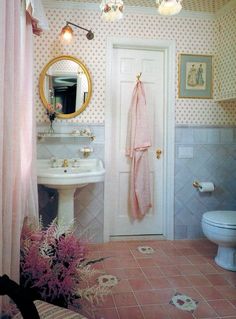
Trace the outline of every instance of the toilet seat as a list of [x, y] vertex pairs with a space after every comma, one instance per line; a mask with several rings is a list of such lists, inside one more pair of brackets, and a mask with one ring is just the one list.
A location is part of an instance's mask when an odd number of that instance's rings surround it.
[[211, 211], [203, 214], [203, 222], [204, 222], [210, 225], [221, 228], [236, 229], [236, 211]]

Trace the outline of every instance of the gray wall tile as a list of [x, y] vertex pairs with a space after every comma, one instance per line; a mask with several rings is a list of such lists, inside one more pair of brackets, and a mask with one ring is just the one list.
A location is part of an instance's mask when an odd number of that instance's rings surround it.
[[193, 131], [194, 143], [199, 144], [206, 144], [208, 141], [208, 136], [207, 129], [201, 128], [194, 128]]
[[220, 131], [220, 142], [223, 144], [229, 144], [233, 143], [234, 139], [234, 132], [233, 128], [221, 128]]
[[193, 128], [189, 128], [185, 127], [187, 128], [180, 128], [176, 129], [176, 143], [179, 144], [179, 143], [184, 144], [193, 144], [194, 140], [193, 133]]
[[[176, 134], [175, 182], [175, 239], [182, 239], [186, 238], [191, 239], [203, 237], [201, 226], [201, 222], [202, 214], [206, 211], [219, 209], [236, 210], [236, 128], [183, 127], [176, 127]], [[91, 184], [82, 189], [78, 189], [75, 195], [75, 213], [77, 220], [79, 232], [78, 234], [84, 238], [96, 242], [101, 242], [103, 234], [103, 202], [104, 190], [103, 183]], [[39, 143], [37, 150], [38, 158], [49, 158], [53, 156], [66, 156], [74, 157], [79, 155], [79, 148], [84, 144], [78, 143], [59, 143], [55, 141], [50, 143]], [[104, 127], [100, 125], [89, 125], [91, 129], [97, 137], [95, 141], [90, 145], [95, 150], [91, 157], [98, 157], [104, 160]], [[51, 191], [41, 187], [40, 199], [41, 211], [45, 216], [45, 222], [50, 219], [48, 212], [52, 210], [52, 202], [54, 214], [57, 201], [57, 193], [54, 194], [54, 201], [51, 200]], [[216, 188], [213, 193], [200, 193], [192, 187], [193, 180], [206, 181], [210, 181], [214, 183]], [[193, 158], [178, 158], [178, 147], [189, 147], [193, 149]], [[65, 132], [70, 132], [75, 125], [58, 125], [55, 129]], [[86, 125], [77, 125], [76, 128], [86, 127]], [[44, 130], [45, 126], [42, 125], [37, 129]], [[47, 203], [51, 205], [49, 210]]]
[[[191, 239], [203, 237], [201, 222], [202, 214], [207, 211], [221, 209], [232, 210], [236, 210], [236, 149], [235, 128], [221, 128], [197, 127], [180, 128], [176, 127], [176, 133], [177, 137], [176, 142], [176, 148], [188, 146], [193, 148], [193, 159], [181, 159], [176, 156], [175, 163], [176, 168], [175, 181], [175, 239], [181, 239], [187, 238]], [[193, 180], [214, 182], [215, 186], [215, 191], [211, 193], [201, 193], [192, 187]], [[191, 136], [193, 136], [192, 144], [185, 141], [191, 141]]]
[[219, 144], [220, 142], [220, 129], [212, 128], [208, 128], [207, 131], [207, 136], [208, 136], [207, 140], [208, 144]]

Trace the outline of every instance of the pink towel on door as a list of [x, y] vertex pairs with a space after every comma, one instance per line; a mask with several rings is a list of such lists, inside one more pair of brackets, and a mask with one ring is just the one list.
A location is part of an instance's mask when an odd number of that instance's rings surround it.
[[126, 155], [130, 157], [132, 161], [131, 163], [130, 182], [130, 196], [131, 216], [135, 219], [140, 219], [147, 213], [150, 207], [152, 207], [151, 202], [151, 196], [149, 172], [148, 149], [151, 145], [149, 130], [147, 110], [145, 95], [142, 82], [138, 81], [134, 89], [129, 113], [128, 124], [128, 131], [126, 145]]

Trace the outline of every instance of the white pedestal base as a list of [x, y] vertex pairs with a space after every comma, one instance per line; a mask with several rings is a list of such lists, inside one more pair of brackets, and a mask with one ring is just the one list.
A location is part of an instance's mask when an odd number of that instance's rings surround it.
[[85, 186], [88, 184], [79, 184], [77, 185], [61, 185], [57, 187], [58, 192], [59, 196], [58, 211], [58, 219], [62, 221], [62, 223], [66, 226], [71, 225], [74, 219], [74, 194], [77, 188], [80, 188]]
[[74, 195], [76, 188], [72, 187], [74, 188], [64, 189], [58, 189], [59, 196], [58, 215], [58, 219], [62, 221], [64, 223], [63, 224], [67, 225], [71, 224], [74, 218]]
[[236, 248], [230, 247], [228, 247], [218, 246], [217, 257], [216, 255], [215, 260], [216, 264], [223, 268], [227, 270], [236, 271]]

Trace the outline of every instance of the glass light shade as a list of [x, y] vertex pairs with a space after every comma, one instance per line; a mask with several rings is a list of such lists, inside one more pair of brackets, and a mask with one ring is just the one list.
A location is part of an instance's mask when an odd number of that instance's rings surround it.
[[102, 14], [102, 18], [106, 21], [115, 21], [120, 19], [123, 18], [123, 11], [124, 5], [122, 0], [102, 0], [100, 7]]
[[73, 29], [68, 25], [67, 25], [63, 27], [60, 34], [61, 42], [64, 44], [70, 44], [72, 42], [73, 36]]
[[156, 1], [158, 8], [158, 12], [162, 15], [173, 15], [177, 14], [181, 11], [182, 7], [181, 2], [183, 0], [156, 0]]

